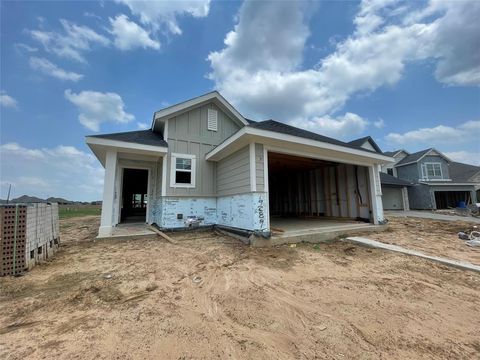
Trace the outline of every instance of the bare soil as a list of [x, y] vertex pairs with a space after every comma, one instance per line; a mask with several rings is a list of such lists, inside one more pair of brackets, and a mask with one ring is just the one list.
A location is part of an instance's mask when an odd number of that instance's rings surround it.
[[[388, 219], [389, 229], [384, 232], [373, 234], [367, 234], [368, 238], [386, 243], [393, 244], [421, 251], [429, 255], [442, 256], [450, 259], [467, 261], [480, 266], [480, 247], [471, 247], [466, 245], [464, 240], [459, 239], [458, 232], [462, 231], [469, 234], [474, 228], [475, 224], [462, 221], [437, 221], [428, 219], [412, 218], [402, 218], [392, 217]], [[480, 231], [480, 226], [474, 229]]]
[[480, 275], [451, 268], [416, 258], [355, 246], [341, 242], [313, 245], [284, 246], [266, 249], [250, 248], [235, 240], [208, 231], [176, 234], [177, 246], [158, 237], [124, 240], [93, 241], [98, 227], [98, 216], [61, 220], [62, 247], [50, 262], [38, 266], [21, 278], [0, 278], [0, 359], [312, 359], [472, 359], [480, 357]]

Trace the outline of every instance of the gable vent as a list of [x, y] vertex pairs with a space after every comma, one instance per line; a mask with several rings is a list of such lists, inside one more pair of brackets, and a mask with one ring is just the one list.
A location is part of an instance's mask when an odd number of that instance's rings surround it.
[[208, 130], [217, 131], [218, 129], [218, 114], [217, 110], [212, 109], [208, 109], [208, 122], [207, 126]]

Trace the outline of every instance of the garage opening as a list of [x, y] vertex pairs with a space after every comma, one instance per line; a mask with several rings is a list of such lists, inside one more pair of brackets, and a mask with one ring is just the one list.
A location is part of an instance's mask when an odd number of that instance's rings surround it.
[[268, 152], [268, 179], [270, 220], [272, 228], [284, 229], [299, 226], [325, 226], [339, 222], [360, 220], [368, 223], [371, 217], [368, 181], [368, 172], [366, 167], [344, 164], [323, 160], [278, 153]]
[[382, 201], [384, 210], [404, 210], [402, 188], [400, 187], [386, 186], [382, 186]]
[[435, 191], [435, 200], [437, 209], [445, 209], [458, 207], [460, 204], [462, 202], [467, 205], [471, 203], [471, 197], [469, 191]]
[[148, 170], [138, 169], [131, 169], [125, 168], [123, 172], [122, 199], [121, 222], [125, 223], [140, 222], [146, 222], [146, 214], [148, 198]]

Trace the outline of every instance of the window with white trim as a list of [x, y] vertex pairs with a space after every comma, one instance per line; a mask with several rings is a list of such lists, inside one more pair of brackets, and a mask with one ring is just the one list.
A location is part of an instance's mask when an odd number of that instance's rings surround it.
[[213, 131], [217, 131], [218, 129], [218, 111], [213, 109], [208, 109], [207, 114], [208, 119], [207, 120], [207, 129]]
[[422, 178], [426, 179], [433, 178], [442, 178], [443, 176], [441, 163], [426, 163], [422, 164]]
[[196, 160], [195, 155], [183, 154], [171, 154], [171, 170], [170, 183], [171, 187], [178, 187], [191, 188], [195, 187], [195, 176]]

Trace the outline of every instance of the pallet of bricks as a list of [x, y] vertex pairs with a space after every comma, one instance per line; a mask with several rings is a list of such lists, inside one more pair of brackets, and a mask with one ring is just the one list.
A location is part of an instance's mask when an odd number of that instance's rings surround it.
[[59, 235], [58, 204], [35, 203], [30, 204], [0, 205], [0, 276], [11, 275], [17, 275], [31, 268], [37, 263], [53, 256], [59, 245]]

